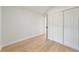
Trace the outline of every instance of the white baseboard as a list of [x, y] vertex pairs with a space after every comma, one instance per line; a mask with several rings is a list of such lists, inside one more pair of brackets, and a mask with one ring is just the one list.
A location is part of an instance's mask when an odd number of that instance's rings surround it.
[[60, 44], [63, 44], [63, 42], [60, 42], [55, 40], [51, 37], [48, 37], [49, 40], [54, 41]]
[[28, 37], [22, 38], [22, 39], [11, 42], [1, 46], [4, 47], [5, 47], [9, 45], [14, 44], [18, 42], [20, 42], [24, 40], [25, 40], [38, 36], [45, 34], [43, 33], [39, 33]]
[[71, 47], [68, 46], [63, 44], [63, 43], [58, 42], [54, 40], [52, 39], [54, 38], [48, 37], [49, 40], [54, 41], [65, 46], [75, 50], [79, 51], [79, 49], [78, 49]]

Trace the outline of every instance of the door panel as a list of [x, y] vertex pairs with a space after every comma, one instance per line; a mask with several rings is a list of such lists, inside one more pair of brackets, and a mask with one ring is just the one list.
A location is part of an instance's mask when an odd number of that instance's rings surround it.
[[64, 13], [64, 45], [66, 45], [70, 47], [73, 47], [73, 20], [72, 11], [70, 10], [66, 11]]
[[79, 8], [72, 8], [74, 9], [70, 9], [64, 12], [64, 44], [70, 47], [77, 49], [79, 49], [79, 36], [78, 38], [79, 34], [79, 28], [78, 30], [79, 26], [78, 22], [79, 24], [79, 18], [78, 20], [79, 14]]
[[55, 13], [51, 15], [49, 15], [48, 24], [48, 37], [51, 37], [51, 39], [60, 43], [63, 43], [63, 15], [62, 14], [64, 13], [60, 12], [56, 12], [58, 13]]
[[73, 24], [74, 28], [74, 48], [79, 50], [79, 28], [78, 30], [79, 26], [79, 8], [75, 8], [74, 10], [73, 8], [73, 13], [74, 25]]

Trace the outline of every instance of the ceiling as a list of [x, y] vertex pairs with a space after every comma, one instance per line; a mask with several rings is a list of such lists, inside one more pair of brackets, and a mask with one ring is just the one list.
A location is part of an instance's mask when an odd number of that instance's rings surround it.
[[54, 7], [48, 6], [26, 6], [28, 7], [23, 7], [26, 8], [32, 11], [40, 14], [43, 14], [49, 9]]
[[47, 12], [47, 11], [51, 10], [49, 11], [54, 10], [52, 11], [63, 10], [68, 9], [74, 7], [72, 6], [24, 6], [24, 8], [35, 13], [37, 13], [41, 15], [45, 15]]

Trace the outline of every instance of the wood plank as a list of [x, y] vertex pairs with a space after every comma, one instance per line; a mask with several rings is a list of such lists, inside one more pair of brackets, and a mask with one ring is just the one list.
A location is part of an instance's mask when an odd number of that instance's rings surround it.
[[78, 51], [71, 48], [65, 46], [54, 41], [49, 40], [45, 40], [45, 36], [43, 35], [41, 35], [27, 40], [25, 40], [21, 42], [16, 43], [2, 48], [2, 52], [75, 52]]

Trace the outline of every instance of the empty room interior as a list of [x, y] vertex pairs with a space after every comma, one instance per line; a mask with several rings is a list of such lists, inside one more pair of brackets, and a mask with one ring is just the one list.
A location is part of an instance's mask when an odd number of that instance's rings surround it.
[[0, 51], [3, 52], [78, 52], [79, 50], [79, 7], [77, 6], [0, 6]]

